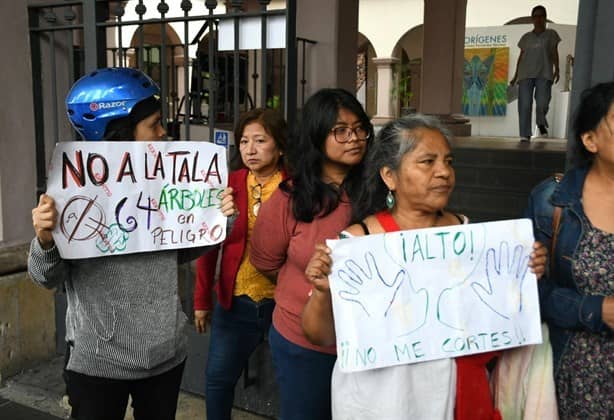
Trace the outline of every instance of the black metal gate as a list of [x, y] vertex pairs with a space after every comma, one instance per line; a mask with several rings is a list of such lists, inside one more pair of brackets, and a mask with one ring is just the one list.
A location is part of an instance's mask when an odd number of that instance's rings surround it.
[[[213, 142], [214, 128], [232, 129], [241, 112], [255, 106], [281, 108], [289, 123], [295, 119], [297, 107], [297, 82], [296, 0], [286, 0], [286, 9], [269, 10], [270, 0], [226, 1], [227, 13], [216, 14], [217, 0], [192, 2], [188, 0], [132, 0], [126, 1], [80, 0], [29, 0], [28, 4], [33, 78], [33, 101], [35, 113], [37, 192], [42, 193], [46, 188], [46, 164], [55, 142], [73, 139], [75, 135], [64, 117], [63, 100], [73, 82], [86, 73], [101, 67], [113, 66], [140, 68], [160, 84], [163, 109], [163, 124], [173, 139], [191, 139], [191, 130], [201, 126], [208, 126], [208, 140]], [[277, 405], [268, 346], [261, 346], [246, 367], [243, 380], [237, 387], [235, 403], [239, 406], [263, 414], [274, 415]], [[184, 390], [204, 395], [204, 370], [209, 337], [191, 331], [189, 343], [189, 356], [183, 383]], [[245, 50], [239, 49], [241, 22], [247, 18], [260, 20], [261, 36], [259, 49]], [[183, 307], [190, 318], [193, 313], [193, 274], [190, 266], [186, 264], [179, 278]], [[267, 24], [273, 19], [283, 19], [285, 23], [285, 49], [267, 49]], [[230, 21], [233, 28], [234, 48], [229, 51], [218, 51], [219, 26]], [[56, 301], [57, 315], [58, 351], [63, 353], [65, 300], [59, 292]], [[136, 28], [130, 40], [125, 39], [125, 28]], [[190, 28], [200, 28], [195, 36], [190, 37]], [[179, 34], [172, 28], [182, 27], [183, 33]], [[304, 65], [301, 83], [305, 84]], [[300, 39], [303, 50], [307, 40]]]

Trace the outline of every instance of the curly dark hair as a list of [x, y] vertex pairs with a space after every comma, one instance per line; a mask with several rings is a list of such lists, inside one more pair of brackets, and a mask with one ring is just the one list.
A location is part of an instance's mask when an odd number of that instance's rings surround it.
[[325, 154], [325, 142], [331, 130], [336, 124], [340, 109], [344, 109], [356, 115], [369, 134], [367, 141], [367, 151], [373, 140], [373, 127], [361, 104], [351, 93], [343, 89], [326, 88], [318, 91], [309, 98], [303, 107], [300, 120], [295, 126], [286, 150], [287, 164], [290, 179], [280, 185], [281, 189], [291, 195], [293, 214], [298, 221], [310, 222], [317, 216], [322, 217], [336, 209], [340, 201], [342, 193], [346, 191], [353, 208], [360, 192], [362, 175], [364, 166], [363, 162], [351, 168], [341, 186], [324, 183], [321, 178]]

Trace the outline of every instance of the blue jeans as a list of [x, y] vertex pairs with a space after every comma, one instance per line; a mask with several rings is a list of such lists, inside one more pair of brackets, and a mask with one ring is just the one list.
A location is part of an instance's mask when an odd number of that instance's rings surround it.
[[208, 420], [230, 420], [234, 397], [235, 386], [250, 356], [263, 340], [271, 323], [274, 301], [270, 299], [257, 303], [245, 295], [233, 297], [231, 309], [226, 310], [216, 303], [212, 319], [211, 335], [206, 372], [206, 408]]
[[518, 111], [519, 117], [519, 129], [521, 137], [531, 137], [532, 129], [531, 127], [532, 115], [533, 95], [535, 97], [536, 107], [536, 121], [537, 125], [542, 125], [548, 127], [546, 116], [549, 109], [549, 103], [551, 99], [551, 95], [552, 81], [539, 78], [522, 79], [519, 83]]
[[269, 333], [269, 338], [276, 377], [280, 391], [281, 420], [331, 420], [331, 378], [336, 356], [307, 349], [299, 346], [287, 340], [272, 326]]

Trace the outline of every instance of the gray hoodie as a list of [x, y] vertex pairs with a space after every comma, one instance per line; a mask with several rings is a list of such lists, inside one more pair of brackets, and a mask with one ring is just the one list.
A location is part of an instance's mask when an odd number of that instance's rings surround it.
[[187, 260], [204, 252], [207, 248], [195, 248], [183, 251], [164, 251], [132, 254], [109, 257], [69, 260], [63, 260], [55, 246], [48, 250], [43, 250], [36, 238], [31, 242], [28, 270], [33, 280], [48, 289], [64, 284], [68, 303], [66, 318], [66, 339], [75, 343], [66, 369], [92, 376], [119, 379], [138, 379], [157, 375], [172, 369], [186, 358], [187, 338], [185, 332], [187, 318], [182, 309], [178, 293], [177, 275], [180, 255]]

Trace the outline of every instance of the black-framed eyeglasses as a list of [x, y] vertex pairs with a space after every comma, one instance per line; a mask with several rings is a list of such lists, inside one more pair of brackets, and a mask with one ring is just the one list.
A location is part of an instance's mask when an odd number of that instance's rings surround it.
[[347, 126], [334, 127], [331, 131], [334, 135], [334, 139], [339, 143], [346, 143], [350, 141], [353, 133], [355, 134], [357, 139], [361, 141], [367, 140], [370, 136], [370, 132], [366, 129], [361, 126], [354, 128]]
[[262, 184], [257, 184], [253, 186], [252, 185], [251, 190], [252, 197], [255, 201], [255, 202], [252, 207], [252, 211], [254, 216], [257, 216], [260, 208], [261, 207], [262, 191]]

